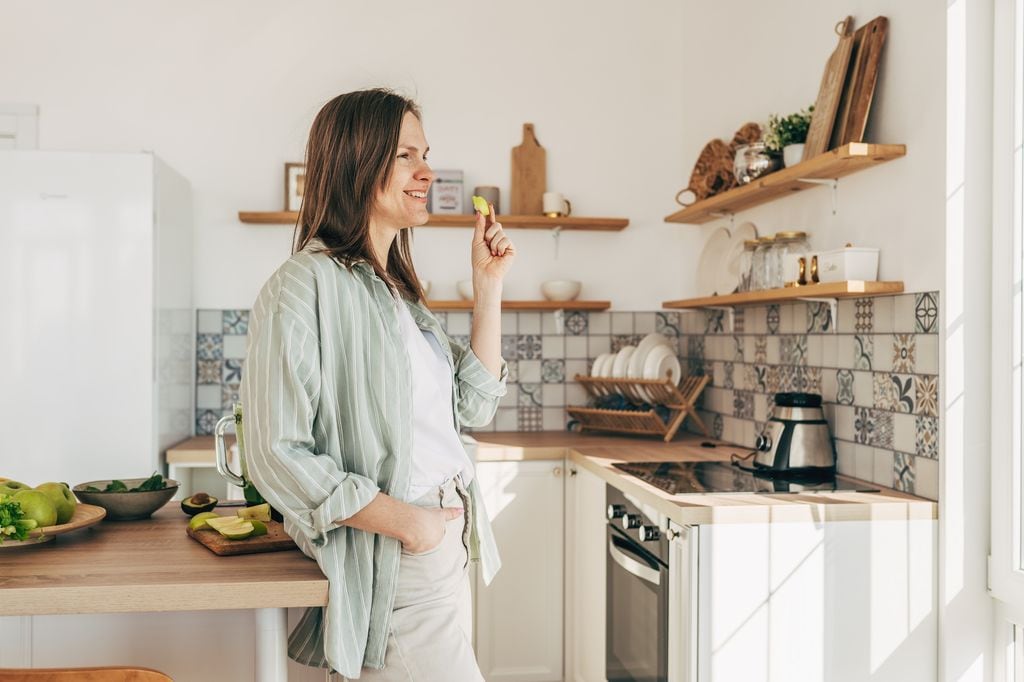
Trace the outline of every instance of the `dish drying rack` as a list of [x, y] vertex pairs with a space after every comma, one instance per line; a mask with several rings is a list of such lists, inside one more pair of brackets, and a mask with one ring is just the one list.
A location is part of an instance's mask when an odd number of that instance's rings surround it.
[[689, 376], [677, 385], [671, 377], [660, 379], [608, 378], [580, 375], [575, 378], [595, 400], [614, 395], [620, 395], [635, 405], [648, 404], [668, 408], [670, 417], [664, 422], [654, 407], [648, 411], [569, 406], [566, 411], [579, 421], [582, 429], [656, 435], [662, 436], [665, 442], [671, 441], [688, 415], [706, 436], [710, 436], [709, 430], [697, 413], [695, 403], [701, 392], [710, 380], [709, 376]]

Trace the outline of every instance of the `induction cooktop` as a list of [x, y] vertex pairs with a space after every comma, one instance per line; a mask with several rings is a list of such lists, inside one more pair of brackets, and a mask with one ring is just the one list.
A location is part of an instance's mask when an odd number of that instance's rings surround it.
[[868, 492], [879, 492], [878, 488], [860, 482], [837, 477], [824, 480], [792, 480], [776, 477], [769, 477], [734, 466], [727, 462], [670, 462], [648, 462], [614, 463], [615, 467], [673, 495], [709, 493], [751, 493], [774, 494], [843, 491]]

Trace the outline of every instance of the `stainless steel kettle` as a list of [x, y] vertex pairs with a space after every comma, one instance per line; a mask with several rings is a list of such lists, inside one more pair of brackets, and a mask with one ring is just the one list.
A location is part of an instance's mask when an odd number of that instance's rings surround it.
[[821, 395], [808, 393], [777, 393], [775, 397], [774, 414], [757, 440], [754, 467], [757, 471], [776, 476], [791, 477], [825, 478], [834, 476], [836, 461], [834, 445], [821, 406]]

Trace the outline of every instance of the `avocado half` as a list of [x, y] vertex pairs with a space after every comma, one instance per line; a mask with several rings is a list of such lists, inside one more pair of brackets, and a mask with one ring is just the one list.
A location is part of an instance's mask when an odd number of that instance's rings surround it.
[[219, 501], [218, 499], [203, 492], [199, 492], [181, 501], [181, 508], [184, 513], [192, 517], [198, 513], [211, 511], [216, 507]]

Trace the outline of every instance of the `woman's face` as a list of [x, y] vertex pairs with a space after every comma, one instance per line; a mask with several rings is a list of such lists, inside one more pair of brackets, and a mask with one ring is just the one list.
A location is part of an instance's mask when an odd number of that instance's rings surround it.
[[413, 113], [406, 113], [402, 122], [395, 160], [385, 188], [378, 192], [372, 216], [372, 221], [383, 227], [400, 228], [425, 224], [429, 217], [427, 209], [427, 194], [434, 176], [426, 160], [428, 147], [420, 120]]

